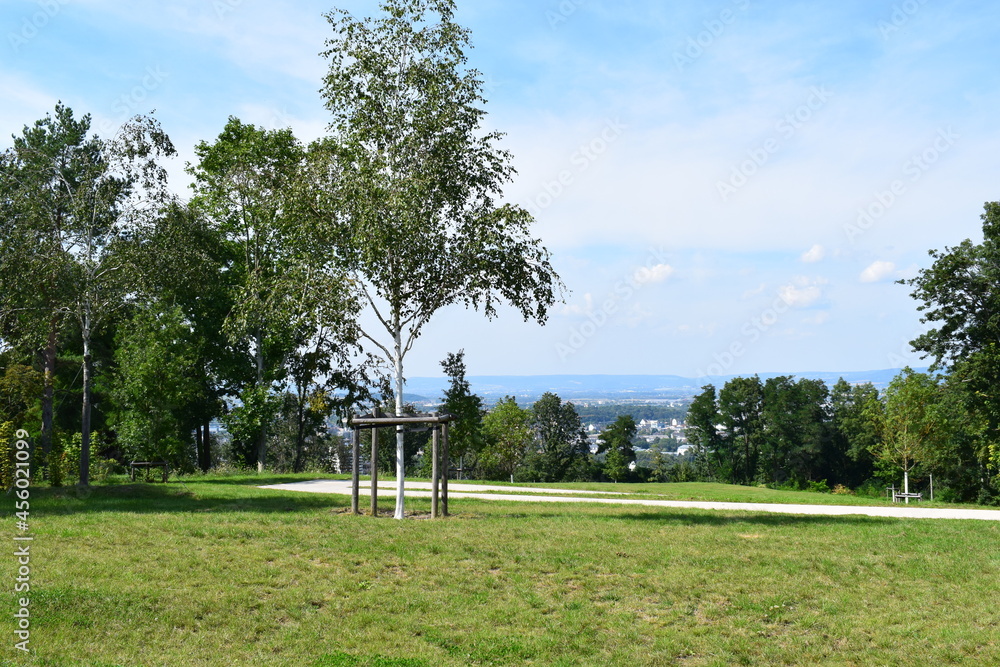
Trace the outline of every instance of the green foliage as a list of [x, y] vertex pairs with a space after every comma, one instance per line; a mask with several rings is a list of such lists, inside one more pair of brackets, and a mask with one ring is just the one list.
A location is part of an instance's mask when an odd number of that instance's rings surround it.
[[[13, 222], [5, 232], [10, 243], [0, 243], [7, 252], [0, 260], [0, 292], [14, 297], [0, 304], [0, 320], [19, 334], [19, 343], [31, 351], [46, 348], [46, 380], [50, 382], [56, 345], [62, 327], [70, 315], [77, 325], [82, 346], [81, 483], [87, 485], [89, 470], [92, 394], [91, 345], [94, 337], [125, 304], [132, 273], [128, 254], [122, 252], [124, 238], [169, 201], [165, 172], [157, 160], [175, 153], [173, 145], [154, 119], [138, 115], [125, 123], [110, 141], [89, 135], [90, 116], [74, 119], [72, 110], [59, 103], [53, 114], [25, 128], [3, 160], [0, 190]], [[43, 411], [43, 441], [51, 437], [51, 391], [45, 391]], [[11, 313], [33, 313], [27, 320]], [[9, 270], [16, 266], [20, 273]]]
[[203, 386], [200, 380], [197, 353], [192, 347], [192, 332], [178, 306], [161, 311], [139, 310], [127, 326], [120, 329], [115, 356], [118, 365], [111, 395], [118, 407], [114, 422], [122, 452], [127, 459], [146, 461], [168, 461], [173, 468], [187, 469], [191, 467], [193, 444], [192, 431], [198, 422], [192, 420], [192, 405], [204, 401]]
[[686, 425], [686, 436], [690, 444], [694, 446], [698, 462], [704, 473], [705, 481], [713, 479], [716, 474], [723, 478], [728, 478], [728, 473], [722, 469], [724, 463], [720, 432], [718, 428], [721, 418], [719, 414], [715, 387], [711, 383], [702, 387], [702, 392], [696, 396], [688, 410]]
[[530, 425], [531, 413], [517, 405], [516, 400], [513, 396], [507, 396], [496, 404], [483, 419], [482, 431], [486, 443], [480, 455], [477, 470], [481, 479], [500, 480], [508, 480], [514, 475], [534, 441], [534, 436]]
[[960, 387], [964, 391], [968, 408], [986, 428], [982, 435], [986, 442], [979, 465], [991, 467], [994, 474], [1000, 469], [1000, 460], [995, 456], [1000, 440], [1000, 314], [1000, 202], [986, 202], [982, 216], [983, 243], [977, 244], [967, 239], [956, 246], [928, 252], [934, 261], [930, 268], [922, 269], [916, 277], [902, 282], [913, 288], [911, 296], [919, 302], [918, 311], [923, 313], [922, 322], [934, 324], [933, 328], [912, 341], [914, 349], [932, 357], [934, 361], [933, 370], [948, 369], [961, 379]]
[[618, 448], [611, 448], [608, 452], [605, 458], [604, 469], [605, 474], [615, 482], [625, 481], [629, 475], [629, 470], [628, 461], [622, 449]]
[[940, 419], [941, 415], [938, 409], [941, 389], [937, 379], [925, 373], [918, 373], [907, 367], [890, 384], [885, 393], [885, 408], [878, 425], [880, 437], [872, 453], [883, 470], [892, 477], [908, 474], [927, 459], [930, 450], [940, 445], [947, 437], [947, 422]]
[[233, 407], [221, 420], [232, 438], [231, 451], [235, 464], [243, 466], [260, 466], [258, 439], [268, 425], [274, 422], [283, 405], [283, 396], [273, 393], [266, 385], [253, 385], [240, 392], [240, 405]]
[[0, 489], [5, 491], [9, 489], [13, 486], [14, 480], [15, 447], [13, 445], [15, 438], [15, 425], [8, 421], [0, 423]]
[[315, 393], [314, 378], [329, 370], [327, 361], [333, 357], [346, 364], [356, 339], [353, 318], [356, 306], [336, 253], [321, 243], [331, 239], [316, 227], [318, 212], [314, 206], [317, 185], [311, 178], [309, 154], [289, 130], [264, 130], [231, 117], [214, 143], [200, 142], [195, 150], [199, 163], [188, 170], [195, 178], [194, 209], [212, 224], [227, 251], [231, 307], [222, 324], [230, 345], [242, 355], [244, 368], [240, 390], [242, 405], [229, 417], [240, 462], [264, 467], [268, 427], [281, 407], [281, 398], [273, 395], [284, 386], [291, 372], [297, 386], [303, 410], [306, 396]]
[[[463, 457], [474, 458], [484, 444], [482, 432], [483, 404], [481, 397], [471, 393], [470, 385], [465, 376], [464, 349], [456, 353], [449, 353], [441, 365], [450, 380], [449, 387], [445, 390], [444, 401], [439, 409], [456, 417], [449, 425], [449, 445], [450, 457], [457, 460]], [[472, 461], [466, 463], [467, 468]]]
[[530, 449], [526, 457], [524, 469], [519, 472], [523, 480], [549, 482], [586, 478], [589, 473], [589, 444], [575, 408], [571, 402], [564, 403], [556, 394], [546, 393], [533, 405], [531, 425], [535, 432], [537, 448]]
[[621, 415], [601, 433], [599, 440], [598, 453], [607, 452], [604, 464], [604, 471], [606, 475], [616, 482], [623, 481], [629, 477], [630, 470], [629, 464], [635, 462], [636, 457], [632, 442], [635, 437], [637, 429], [636, 423], [631, 415]]
[[756, 478], [763, 437], [763, 387], [758, 377], [751, 378], [734, 378], [728, 381], [719, 394], [718, 406], [721, 422], [725, 429], [720, 445], [722, 465], [721, 470], [724, 474], [728, 473], [728, 481], [732, 483], [749, 484]]
[[41, 373], [24, 364], [9, 364], [0, 378], [0, 421], [10, 421], [16, 423], [23, 423], [28, 413], [33, 407], [42, 391], [43, 377]]
[[309, 397], [301, 407], [297, 396], [288, 392], [284, 393], [282, 408], [269, 429], [268, 452], [268, 469], [277, 472], [298, 472], [309, 470], [333, 473], [338, 472], [338, 464], [346, 471], [350, 458], [349, 449], [340, 437], [329, 433], [327, 423], [331, 409], [331, 402], [325, 392], [319, 391]]
[[762, 403], [762, 415], [764, 427], [762, 454], [770, 481], [778, 483], [790, 478], [800, 485], [824, 475], [830, 468], [839, 468], [840, 461], [834, 461], [828, 446], [828, 417], [826, 410], [828, 391], [824, 382], [802, 378], [796, 383], [790, 375], [767, 379], [764, 385]]
[[[478, 309], [491, 319], [501, 304], [509, 304], [525, 317], [544, 322], [561, 286], [545, 248], [530, 233], [532, 215], [518, 206], [501, 203], [503, 187], [513, 179], [512, 155], [495, 147], [501, 134], [481, 131], [485, 119], [482, 76], [467, 66], [468, 31], [453, 22], [454, 0], [385, 0], [380, 17], [358, 20], [342, 9], [325, 14], [335, 35], [326, 42], [329, 67], [321, 92], [332, 117], [332, 138], [322, 146], [328, 161], [320, 205], [328, 206], [326, 236], [340, 239], [354, 279], [383, 333], [365, 331], [362, 336], [373, 345], [393, 377], [397, 412], [402, 411], [404, 361], [425, 326], [439, 309], [455, 303]], [[401, 499], [397, 500], [397, 518], [402, 518]]]

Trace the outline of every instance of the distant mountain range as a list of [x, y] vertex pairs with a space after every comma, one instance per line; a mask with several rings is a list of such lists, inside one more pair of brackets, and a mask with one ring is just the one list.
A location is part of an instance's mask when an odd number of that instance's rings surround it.
[[[501, 376], [468, 376], [472, 391], [490, 403], [509, 395], [521, 398], [536, 398], [547, 392], [552, 392], [565, 399], [626, 400], [663, 400], [688, 398], [700, 393], [702, 386], [712, 382], [718, 388], [737, 375], [690, 378], [673, 375], [563, 375]], [[781, 373], [759, 373], [761, 380], [783, 375], [822, 380], [830, 387], [842, 377], [852, 384], [870, 383], [882, 389], [899, 373], [899, 369], [837, 373], [833, 372]], [[440, 401], [449, 381], [444, 377], [414, 377], [407, 380], [404, 396], [407, 401], [421, 404]]]

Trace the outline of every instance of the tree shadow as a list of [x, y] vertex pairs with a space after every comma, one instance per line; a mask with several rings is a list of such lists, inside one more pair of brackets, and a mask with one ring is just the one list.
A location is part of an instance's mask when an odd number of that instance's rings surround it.
[[37, 516], [97, 513], [145, 514], [219, 511], [223, 512], [278, 513], [318, 510], [339, 510], [350, 505], [350, 497], [344, 496], [261, 489], [256, 489], [257, 484], [240, 484], [249, 494], [230, 495], [226, 493], [214, 493], [206, 485], [212, 482], [201, 484], [186, 481], [163, 484], [146, 484], [142, 483], [84, 487], [38, 488], [32, 490], [32, 509], [37, 510]]

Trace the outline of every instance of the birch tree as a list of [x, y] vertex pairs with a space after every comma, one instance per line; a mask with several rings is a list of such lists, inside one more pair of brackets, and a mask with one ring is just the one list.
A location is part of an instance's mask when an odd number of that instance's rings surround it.
[[[454, 0], [385, 0], [380, 17], [358, 20], [342, 9], [326, 14], [334, 33], [322, 55], [330, 62], [321, 90], [333, 119], [329, 127], [338, 149], [341, 214], [333, 223], [346, 225], [353, 270], [363, 298], [377, 325], [361, 334], [382, 356], [392, 372], [396, 413], [403, 410], [404, 361], [426, 324], [441, 309], [454, 303], [478, 309], [491, 319], [501, 304], [509, 304], [525, 318], [544, 322], [561, 286], [546, 249], [529, 233], [533, 218], [525, 209], [501, 201], [502, 188], [514, 176], [510, 153], [497, 147], [501, 133], [481, 131], [485, 115], [482, 76], [468, 67], [465, 51], [470, 45], [469, 32], [454, 22]], [[397, 520], [404, 516], [404, 433], [397, 428]]]

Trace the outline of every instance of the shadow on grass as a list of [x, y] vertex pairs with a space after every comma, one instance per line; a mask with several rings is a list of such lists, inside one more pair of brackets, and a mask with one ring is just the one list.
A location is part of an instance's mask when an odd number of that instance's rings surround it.
[[808, 515], [726, 510], [703, 510], [697, 513], [684, 509], [674, 512], [648, 512], [601, 516], [594, 514], [595, 519], [610, 521], [632, 521], [668, 524], [703, 525], [721, 526], [737, 524], [750, 524], [762, 526], [817, 525], [857, 525], [880, 526], [900, 521], [900, 519], [859, 515]]
[[167, 484], [125, 484], [87, 487], [37, 488], [32, 491], [32, 505], [41, 514], [72, 514], [110, 512], [150, 514], [176, 512], [240, 512], [271, 513], [339, 509], [350, 506], [350, 498], [345, 496], [283, 492], [255, 489], [253, 485], [243, 484], [241, 489], [232, 486], [212, 487], [205, 484], [171, 482]]

